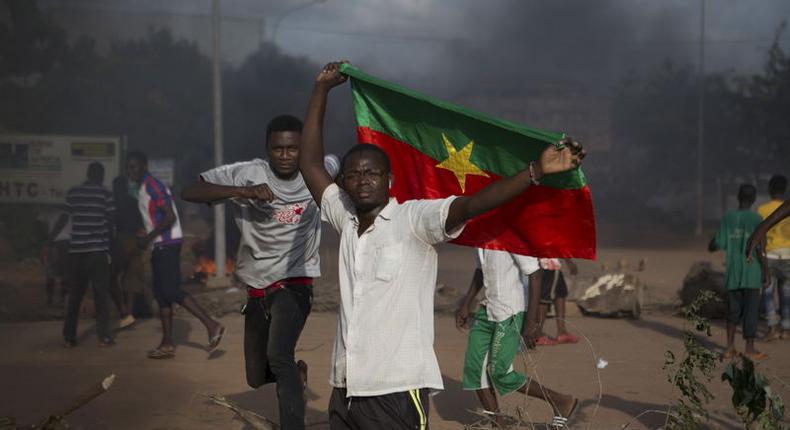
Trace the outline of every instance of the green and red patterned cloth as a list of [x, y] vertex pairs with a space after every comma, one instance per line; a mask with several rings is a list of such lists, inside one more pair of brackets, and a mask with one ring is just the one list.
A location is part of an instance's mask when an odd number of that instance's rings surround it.
[[[371, 76], [348, 64], [343, 64], [340, 71], [350, 77], [359, 143], [373, 144], [383, 149], [390, 157], [394, 181], [390, 192], [399, 201], [442, 198], [452, 195], [471, 195], [495, 180], [513, 175], [527, 168], [530, 161], [535, 161], [548, 145], [557, 145], [565, 134], [535, 129], [495, 118], [446, 102], [435, 99]], [[539, 185], [530, 187], [526, 192], [509, 203], [469, 222], [464, 231], [453, 243], [469, 246], [503, 250], [529, 256], [595, 259], [596, 235], [591, 194], [582, 170], [578, 168], [571, 171], [545, 176]]]

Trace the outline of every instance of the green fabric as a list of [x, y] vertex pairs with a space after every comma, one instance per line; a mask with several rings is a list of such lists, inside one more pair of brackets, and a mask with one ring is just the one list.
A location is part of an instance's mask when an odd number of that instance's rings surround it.
[[[541, 152], [550, 144], [556, 145], [566, 134], [531, 128], [511, 122], [502, 120], [450, 103], [435, 99], [366, 74], [350, 65], [344, 64], [341, 68], [341, 72], [352, 77], [352, 94], [358, 125], [384, 133], [411, 146], [435, 160], [443, 160], [449, 157], [443, 143], [443, 133], [456, 149], [460, 150], [471, 141], [476, 142], [471, 156], [471, 161], [483, 170], [504, 177], [511, 176], [527, 168], [529, 162], [537, 160]], [[541, 183], [555, 188], [576, 189], [586, 186], [586, 180], [581, 168], [544, 177]]]
[[[474, 315], [475, 323], [470, 331], [463, 372], [462, 385], [465, 390], [476, 390], [481, 389], [481, 380], [483, 372], [487, 372], [489, 384], [495, 388], [499, 395], [504, 395], [514, 392], [526, 384], [528, 380], [527, 376], [512, 370], [513, 361], [519, 349], [524, 313], [520, 312], [504, 321], [500, 322], [488, 321], [486, 307], [482, 307]], [[484, 362], [488, 354], [488, 362], [484, 369]]]
[[758, 214], [749, 210], [733, 210], [727, 212], [722, 220], [718, 231], [714, 239], [716, 247], [726, 252], [726, 286], [728, 290], [733, 290], [747, 288], [761, 288], [762, 282], [762, 273], [756, 251], [752, 256], [752, 260], [750, 264], [746, 262], [745, 253], [747, 240], [762, 220]]

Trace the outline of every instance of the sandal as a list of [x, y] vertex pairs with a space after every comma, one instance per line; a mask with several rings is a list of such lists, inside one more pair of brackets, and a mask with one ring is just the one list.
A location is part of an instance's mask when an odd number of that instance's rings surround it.
[[72, 341], [64, 341], [63, 345], [61, 346], [66, 349], [70, 349], [76, 347], [76, 342]]
[[130, 314], [125, 317], [124, 317], [119, 321], [119, 325], [118, 330], [123, 330], [129, 328], [134, 325], [137, 321], [134, 317], [134, 316]]
[[148, 351], [147, 356], [150, 359], [169, 359], [175, 357], [175, 350], [159, 348], [159, 347], [152, 350]]
[[570, 333], [564, 333], [566, 334], [559, 335], [556, 339], [557, 343], [560, 344], [573, 344], [578, 343], [579, 339], [574, 335]]
[[226, 330], [224, 326], [220, 326], [220, 327], [216, 334], [215, 334], [209, 338], [209, 343], [207, 346], [207, 352], [213, 352], [218, 346]]
[[536, 340], [535, 343], [536, 346], [553, 346], [558, 344], [557, 340], [551, 338], [545, 335], [543, 335]]
[[551, 426], [550, 427], [558, 430], [561, 429], [570, 429], [569, 423], [576, 411], [578, 406], [579, 400], [575, 397], [571, 409], [567, 415], [568, 416], [555, 415], [552, 420]]

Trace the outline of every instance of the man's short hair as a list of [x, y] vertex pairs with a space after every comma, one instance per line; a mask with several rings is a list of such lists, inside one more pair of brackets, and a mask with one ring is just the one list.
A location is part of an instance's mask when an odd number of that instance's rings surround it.
[[104, 177], [104, 173], [105, 171], [104, 167], [101, 163], [93, 161], [89, 164], [87, 170], [87, 178], [91, 181], [95, 182], [99, 182], [103, 181]]
[[380, 147], [370, 144], [362, 143], [354, 146], [345, 153], [341, 162], [341, 166], [340, 173], [343, 174], [344, 173], [347, 161], [352, 154], [364, 152], [372, 153], [376, 155], [381, 158], [385, 165], [387, 174], [391, 171], [390, 161], [386, 153]]
[[742, 184], [739, 188], [738, 194], [738, 198], [739, 202], [754, 202], [756, 198], [757, 191], [755, 186], [750, 184]]
[[770, 178], [769, 183], [769, 193], [772, 195], [782, 195], [786, 192], [787, 186], [787, 178], [782, 175], [775, 175]]
[[145, 165], [149, 164], [148, 163], [147, 159], [147, 155], [141, 151], [134, 150], [136, 151], [131, 151], [127, 153], [126, 160], [128, 161], [133, 159], [137, 160], [140, 164]]
[[301, 120], [291, 115], [280, 115], [275, 117], [268, 123], [266, 133], [266, 140], [267, 144], [272, 133], [277, 132], [297, 132], [301, 133], [303, 126]]

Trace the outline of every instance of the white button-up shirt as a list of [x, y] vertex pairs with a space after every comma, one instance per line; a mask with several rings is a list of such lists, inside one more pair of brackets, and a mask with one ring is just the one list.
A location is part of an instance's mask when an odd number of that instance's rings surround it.
[[528, 281], [527, 276], [539, 269], [538, 259], [532, 257], [524, 256], [504, 251], [484, 249], [478, 249], [478, 262], [483, 274], [483, 280], [485, 288], [485, 302], [488, 320], [496, 322], [501, 322], [520, 312], [524, 312], [526, 301], [523, 285]]
[[433, 347], [434, 335], [434, 295], [437, 273], [437, 254], [433, 245], [458, 237], [463, 228], [448, 234], [444, 226], [453, 197], [437, 200], [415, 200], [399, 204], [393, 199], [382, 209], [371, 226], [360, 237], [356, 212], [347, 194], [333, 183], [324, 191], [321, 204], [322, 219], [330, 224], [340, 235], [339, 266], [340, 310], [329, 381], [333, 387], [346, 387], [348, 396], [374, 396], [422, 388], [443, 389], [443, 382]]

